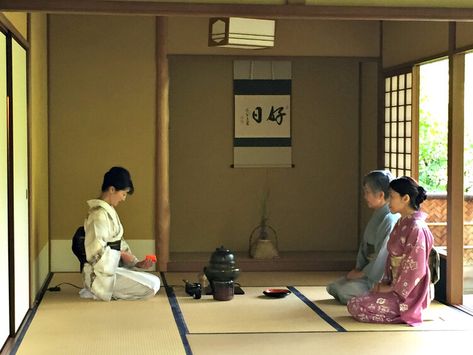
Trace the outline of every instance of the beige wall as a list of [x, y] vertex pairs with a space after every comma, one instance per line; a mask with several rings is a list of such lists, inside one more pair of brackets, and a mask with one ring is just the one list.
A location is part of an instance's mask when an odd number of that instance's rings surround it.
[[[362, 158], [358, 154], [358, 141], [359, 69], [357, 60], [336, 58], [293, 58], [292, 127], [294, 169], [232, 169], [233, 105], [232, 82], [232, 58], [198, 56], [173, 56], [170, 61], [171, 86], [170, 95], [171, 134], [170, 138], [171, 184], [171, 251], [209, 251], [222, 244], [235, 250], [247, 250], [250, 232], [259, 223], [261, 198], [267, 186], [271, 190], [268, 204], [269, 223], [278, 231], [280, 250], [353, 250], [357, 248], [358, 226], [359, 159], [367, 158], [369, 162], [363, 162], [364, 168], [374, 163], [373, 143], [364, 145]], [[375, 110], [365, 110], [364, 125], [372, 127], [376, 116]], [[376, 141], [376, 130], [365, 138]]]
[[30, 229], [32, 265], [32, 295], [36, 295], [43, 283], [49, 271], [49, 255], [48, 251], [49, 235], [49, 189], [48, 150], [48, 87], [47, 54], [47, 16], [43, 14], [31, 14], [30, 19], [30, 30], [28, 38], [30, 45], [30, 57], [29, 89], [30, 107], [29, 114], [30, 188]]
[[379, 21], [333, 21], [311, 20], [276, 20], [276, 39], [274, 48], [259, 50], [246, 50], [227, 48], [208, 47], [208, 18], [202, 17], [174, 17], [169, 19], [169, 54], [176, 54], [236, 55], [269, 56], [279, 55], [288, 56], [337, 56], [360, 57], [377, 57], [379, 53]]
[[[434, 57], [441, 54], [444, 55], [448, 50], [449, 24], [445, 22], [394, 22], [384, 21], [383, 26], [383, 67], [387, 68], [408, 63], [416, 62], [429, 57]], [[469, 22], [457, 22], [456, 29], [456, 48], [473, 48], [473, 23]]]
[[[70, 240], [76, 227], [82, 224], [87, 212], [86, 200], [98, 197], [104, 173], [112, 166], [124, 166], [130, 170], [136, 189], [135, 194], [117, 208], [125, 228], [125, 238], [130, 239], [154, 239], [154, 151], [155, 103], [154, 18], [115, 16], [67, 16], [51, 15], [50, 20], [50, 83], [50, 230], [51, 240]], [[74, 258], [69, 248], [70, 257]]]
[[[357, 244], [359, 171], [358, 148], [358, 61], [351, 58], [294, 58], [293, 107], [294, 123], [293, 127], [294, 169], [232, 169], [232, 57], [204, 56], [207, 46], [205, 41], [194, 56], [171, 56], [171, 229], [171, 251], [208, 251], [223, 243], [237, 250], [246, 250], [250, 230], [258, 223], [262, 184], [267, 180], [271, 189], [270, 220], [280, 235], [281, 250], [354, 250]], [[112, 165], [122, 165], [129, 168], [135, 180], [136, 193], [118, 208], [128, 240], [149, 240], [154, 238], [154, 81], [154, 20], [148, 17], [72, 16], [51, 15], [50, 22], [50, 185], [52, 260], [56, 242], [66, 246], [76, 226], [81, 223], [87, 211], [84, 201], [97, 196], [104, 171]], [[360, 40], [360, 49], [352, 53], [344, 48], [343, 56], [359, 55], [365, 57], [375, 55], [378, 43], [367, 45], [368, 41]], [[182, 33], [173, 29], [175, 19], [170, 19], [169, 44], [172, 52], [179, 52]], [[319, 53], [342, 55], [339, 40], [319, 43]], [[339, 216], [332, 212], [341, 202], [350, 212], [345, 224], [338, 223]], [[365, 166], [375, 163], [373, 145], [364, 148], [368, 161]], [[355, 34], [361, 28], [377, 30], [377, 23], [354, 24]], [[375, 120], [375, 110], [366, 114], [366, 122]], [[299, 54], [309, 53], [316, 47], [308, 44]], [[204, 111], [211, 106], [214, 117], [210, 121]], [[340, 32], [349, 33], [347, 23], [340, 27]], [[299, 28], [292, 26], [293, 35]], [[285, 50], [286, 57], [292, 50]]]
[[405, 22], [383, 21], [383, 67], [387, 68], [422, 59], [441, 53], [445, 53], [448, 49], [448, 30], [449, 24], [445, 22]]
[[[368, 62], [362, 64], [361, 71], [361, 94], [360, 149], [361, 154], [360, 165], [360, 184], [361, 186], [363, 176], [371, 170], [383, 168], [377, 165], [377, 141], [378, 123], [376, 119], [378, 116], [377, 94], [378, 63], [374, 62]], [[359, 236], [361, 237], [363, 231], [371, 216], [372, 212], [366, 205], [360, 189], [359, 201], [360, 211], [360, 226]]]
[[460, 23], [457, 23], [456, 33], [457, 37], [456, 40], [456, 44], [457, 48], [465, 47], [468, 46], [473, 47], [473, 23], [469, 22], [468, 23], [464, 23], [458, 22]]

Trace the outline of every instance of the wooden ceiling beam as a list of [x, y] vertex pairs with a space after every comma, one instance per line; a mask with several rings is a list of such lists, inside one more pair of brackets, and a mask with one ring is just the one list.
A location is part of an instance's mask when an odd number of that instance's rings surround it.
[[207, 17], [230, 16], [266, 18], [345, 20], [377, 20], [416, 21], [473, 21], [473, 8], [395, 7], [351, 6], [319, 6], [298, 4], [276, 5], [222, 4], [172, 3], [168, 3], [152, 1], [113, 1], [85, 0], [0, 0], [0, 11], [42, 12], [53, 13], [80, 14], [109, 14], [132, 15], [167, 16], [194, 16]]

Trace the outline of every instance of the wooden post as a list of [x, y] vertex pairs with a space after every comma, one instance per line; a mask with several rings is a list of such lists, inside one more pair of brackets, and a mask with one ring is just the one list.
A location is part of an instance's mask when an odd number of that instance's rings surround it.
[[463, 304], [463, 255], [464, 193], [463, 171], [464, 149], [464, 68], [465, 61], [464, 54], [454, 54], [455, 44], [455, 23], [450, 23], [449, 74], [449, 104], [448, 131], [448, 170], [447, 203], [447, 245], [448, 249], [447, 260], [447, 302], [451, 304]]
[[414, 65], [412, 69], [412, 76], [411, 80], [412, 84], [411, 115], [411, 137], [414, 137], [411, 141], [411, 176], [417, 180], [419, 179], [419, 117], [420, 77], [420, 68], [418, 65]]
[[377, 169], [385, 169], [386, 165], [384, 150], [385, 152], [384, 143], [385, 130], [384, 126], [385, 120], [385, 78], [383, 68], [384, 63], [383, 62], [384, 55], [383, 54], [383, 45], [384, 47], [383, 34], [384, 26], [383, 21], [379, 21], [379, 42], [378, 77], [378, 105], [377, 109], [378, 117], [377, 124], [378, 122], [377, 133], [377, 143], [378, 147], [377, 152]]
[[167, 264], [169, 260], [170, 213], [169, 196], [169, 79], [167, 53], [167, 18], [163, 17], [157, 17], [156, 20], [156, 164], [156, 219], [155, 224], [156, 234], [156, 253], [158, 256], [158, 265], [159, 271], [167, 271]]

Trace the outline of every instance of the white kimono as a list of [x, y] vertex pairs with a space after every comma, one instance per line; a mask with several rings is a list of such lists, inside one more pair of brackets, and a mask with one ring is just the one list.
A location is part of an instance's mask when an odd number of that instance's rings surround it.
[[135, 271], [130, 269], [137, 261], [127, 267], [120, 267], [121, 253], [117, 250], [111, 249], [107, 243], [121, 240], [121, 251], [132, 252], [123, 237], [123, 228], [115, 209], [105, 201], [98, 199], [88, 200], [89, 214], [84, 224], [85, 232], [85, 246], [87, 262], [84, 266], [83, 273], [85, 290], [80, 293], [82, 297], [90, 297], [107, 301], [114, 299], [138, 299], [153, 296], [158, 292], [160, 285], [160, 278], [150, 273]]

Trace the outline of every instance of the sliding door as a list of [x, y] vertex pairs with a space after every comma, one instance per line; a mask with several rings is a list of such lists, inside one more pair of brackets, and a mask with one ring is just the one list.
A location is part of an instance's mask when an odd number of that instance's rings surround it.
[[13, 189], [14, 243], [14, 287], [15, 319], [15, 333], [20, 325], [29, 309], [29, 301], [30, 297], [29, 284], [29, 243], [28, 202], [28, 145], [27, 122], [27, 51], [12, 38], [12, 111], [13, 143]]
[[6, 37], [4, 33], [0, 32], [0, 291], [0, 347], [6, 340], [10, 333], [9, 324], [10, 305], [9, 298], [9, 273], [8, 264], [9, 260], [8, 255], [8, 196], [7, 173], [7, 77], [6, 54]]
[[412, 91], [413, 87], [411, 67], [398, 74], [385, 77], [385, 111], [384, 134], [384, 161], [385, 169], [390, 170], [395, 177], [405, 176], [413, 176], [413, 150], [414, 150], [412, 137], [413, 135], [412, 124]]

